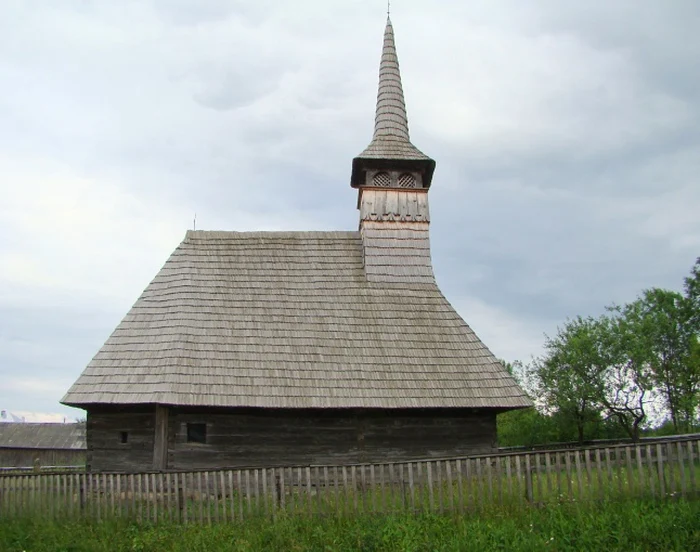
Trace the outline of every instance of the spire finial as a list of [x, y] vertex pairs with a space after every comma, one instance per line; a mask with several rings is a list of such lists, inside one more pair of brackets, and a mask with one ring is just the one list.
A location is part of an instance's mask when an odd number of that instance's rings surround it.
[[387, 16], [389, 19], [390, 15], [390, 0], [387, 0]]

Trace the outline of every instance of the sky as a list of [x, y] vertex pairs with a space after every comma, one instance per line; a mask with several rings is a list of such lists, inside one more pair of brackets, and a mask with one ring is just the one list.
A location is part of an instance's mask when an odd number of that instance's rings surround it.
[[[83, 415], [83, 411], [61, 406], [58, 402], [195, 222], [198, 230], [356, 230], [356, 193], [349, 185], [351, 161], [371, 140], [386, 5], [382, 0], [286, 1], [184, 0], [3, 0], [0, 4], [0, 409]], [[430, 193], [432, 256], [437, 280], [449, 301], [499, 358], [527, 361], [542, 352], [543, 340], [569, 317], [601, 314], [607, 304], [631, 301], [643, 289], [655, 286], [679, 290], [700, 250], [700, 3], [695, 0], [652, 1], [648, 0], [470, 0], [393, 0], [392, 15], [413, 144], [438, 162]]]

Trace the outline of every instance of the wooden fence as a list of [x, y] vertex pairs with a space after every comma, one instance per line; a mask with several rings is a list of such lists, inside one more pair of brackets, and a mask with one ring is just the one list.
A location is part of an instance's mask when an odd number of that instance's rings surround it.
[[207, 522], [237, 521], [251, 516], [372, 514], [405, 511], [457, 512], [490, 507], [494, 505], [514, 507], [555, 502], [614, 500], [630, 497], [670, 498], [700, 496], [700, 439], [695, 437], [648, 444], [630, 444], [584, 449], [543, 451], [408, 462], [341, 466], [318, 466], [230, 469], [212, 471], [133, 473], [68, 473], [17, 475], [0, 475], [0, 517], [35, 515], [57, 519], [83, 517], [100, 520], [115, 517], [154, 521]]

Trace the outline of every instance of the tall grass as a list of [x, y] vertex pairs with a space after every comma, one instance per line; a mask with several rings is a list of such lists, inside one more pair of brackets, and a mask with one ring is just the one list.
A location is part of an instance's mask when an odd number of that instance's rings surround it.
[[537, 508], [509, 510], [495, 506], [476, 513], [454, 516], [435, 514], [358, 515], [343, 517], [303, 517], [282, 515], [273, 520], [257, 516], [240, 523], [207, 525], [197, 524], [164, 523], [157, 525], [141, 524], [119, 519], [102, 522], [74, 521], [52, 522], [36, 517], [5, 520], [0, 525], [0, 550], [6, 552], [179, 551], [188, 552], [221, 550], [242, 551], [380, 551], [559, 550], [700, 550], [700, 501], [659, 501], [628, 501], [579, 504], [550, 504]]

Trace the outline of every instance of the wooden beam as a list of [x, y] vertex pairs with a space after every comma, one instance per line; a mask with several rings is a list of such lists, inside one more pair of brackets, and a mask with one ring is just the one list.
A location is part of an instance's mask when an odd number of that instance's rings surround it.
[[153, 468], [157, 470], [163, 470], [167, 469], [168, 444], [168, 407], [156, 404], [155, 415], [155, 428], [153, 452]]

